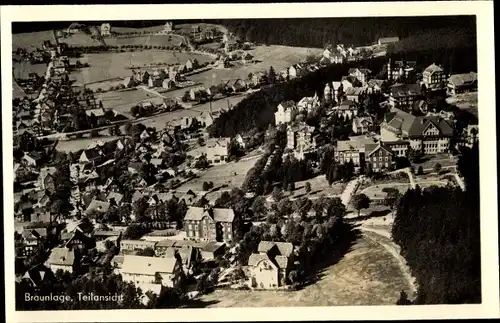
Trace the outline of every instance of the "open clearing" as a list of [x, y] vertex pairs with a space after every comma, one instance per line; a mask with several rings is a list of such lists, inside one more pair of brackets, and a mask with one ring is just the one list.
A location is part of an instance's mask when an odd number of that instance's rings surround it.
[[397, 258], [382, 245], [387, 241], [380, 241], [371, 234], [359, 239], [349, 252], [336, 264], [326, 268], [321, 272], [319, 281], [298, 291], [253, 291], [231, 290], [217, 290], [210, 294], [201, 296], [202, 302], [210, 302], [209, 307], [279, 307], [316, 306], [342, 306], [365, 305], [394, 305], [399, 297], [400, 290], [405, 290], [409, 292], [410, 286], [407, 278], [402, 271]]
[[132, 74], [132, 70], [126, 68], [132, 66], [142, 66], [151, 62], [175, 64], [183, 64], [189, 59], [196, 59], [201, 63], [208, 61], [212, 58], [205, 55], [185, 53], [177, 53], [170, 51], [166, 51], [144, 50], [145, 51], [123, 52], [91, 53], [82, 55], [79, 59], [81, 63], [88, 63], [90, 67], [71, 73], [72, 78], [76, 79], [75, 85], [82, 85], [88, 83], [98, 82], [116, 78], [124, 78]]
[[105, 109], [112, 109], [125, 116], [131, 118], [130, 112], [130, 108], [136, 105], [140, 102], [145, 101], [150, 101], [153, 103], [158, 104], [162, 102], [162, 98], [140, 88], [134, 90], [118, 91], [113, 91], [104, 93], [100, 93], [96, 94], [96, 99], [101, 101]]
[[121, 138], [117, 136], [103, 136], [96, 138], [87, 138], [72, 140], [63, 140], [59, 141], [56, 147], [56, 150], [64, 153], [75, 152], [86, 148], [97, 141], [107, 142], [115, 140]]
[[371, 200], [384, 199], [387, 194], [382, 190], [385, 188], [394, 188], [399, 190], [401, 194], [403, 194], [410, 188], [410, 184], [404, 183], [383, 183], [375, 185], [363, 189], [363, 190], [357, 192], [366, 194]]
[[155, 46], [176, 46], [183, 41], [183, 37], [176, 35], [169, 34], [171, 35], [148, 35], [129, 37], [110, 37], [104, 39], [106, 45], [111, 46], [136, 45]]
[[240, 65], [229, 68], [219, 69], [213, 69], [209, 71], [190, 76], [191, 80], [205, 84], [207, 86], [214, 85], [226, 80], [235, 80], [239, 78], [247, 79], [249, 73], [253, 73], [261, 71], [268, 71], [271, 66], [278, 72], [283, 69], [299, 62], [304, 59], [309, 55], [319, 55], [322, 51], [321, 49], [272, 45], [271, 45], [269, 46], [259, 46], [246, 52], [251, 53], [258, 62], [254, 64], [250, 63], [245, 65]]
[[80, 32], [73, 34], [66, 36], [68, 37], [60, 38], [59, 40], [60, 42], [67, 43], [69, 47], [70, 46], [75, 47], [98, 46], [102, 44], [97, 40], [92, 39], [91, 36], [83, 32]]
[[[319, 198], [320, 196], [324, 195], [328, 197], [332, 197], [339, 196], [342, 192], [345, 187], [346, 183], [339, 182], [329, 185], [324, 175], [320, 175], [316, 177], [308, 180], [295, 183], [295, 189], [290, 199], [294, 199], [306, 196], [311, 199]], [[311, 192], [307, 195], [305, 188], [306, 181], [311, 184]]]
[[[168, 123], [173, 126], [179, 125], [184, 117], [196, 117], [200, 116], [201, 112], [205, 111], [209, 111], [210, 103], [206, 103], [204, 104], [195, 106], [189, 109], [178, 110], [176, 111], [164, 114], [147, 119], [140, 122], [147, 127], [154, 127], [157, 129], [162, 129]], [[223, 99], [212, 102], [212, 112], [220, 111], [222, 108], [227, 109], [228, 105], [235, 105], [241, 101], [245, 96], [241, 95], [242, 96], [233, 96], [226, 99]]]
[[26, 61], [23, 61], [19, 62], [13, 62], [13, 64], [14, 78], [27, 79], [30, 73], [35, 73], [39, 75], [40, 76], [45, 76], [47, 69], [47, 64], [31, 64], [30, 62]]
[[186, 191], [190, 189], [194, 191], [201, 191], [203, 182], [214, 182], [214, 187], [218, 187], [222, 185], [227, 185], [231, 188], [241, 186], [250, 168], [252, 168], [261, 156], [259, 155], [240, 159], [238, 162], [232, 162], [214, 166], [201, 173], [200, 177], [192, 180], [180, 186], [177, 190], [180, 191]]
[[12, 44], [14, 50], [18, 48], [24, 48], [29, 51], [36, 49], [37, 47], [41, 47], [44, 40], [49, 40], [54, 44], [54, 39], [53, 34], [51, 30], [45, 30], [47, 31], [42, 31], [26, 33], [12, 34]]

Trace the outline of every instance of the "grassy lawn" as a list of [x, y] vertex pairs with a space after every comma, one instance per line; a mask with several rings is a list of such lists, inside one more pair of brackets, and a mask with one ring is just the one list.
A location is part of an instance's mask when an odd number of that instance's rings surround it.
[[194, 191], [201, 191], [203, 182], [213, 182], [215, 187], [223, 185], [228, 185], [228, 189], [241, 186], [249, 169], [253, 167], [260, 157], [260, 155], [247, 158], [244, 158], [237, 162], [232, 162], [211, 167], [201, 174], [199, 178], [194, 179], [180, 186], [177, 190], [180, 191], [186, 191], [190, 189]]
[[61, 38], [60, 41], [68, 44], [68, 46], [76, 46], [74, 47], [83, 46], [99, 46], [100, 42], [96, 40], [93, 40], [90, 35], [88, 35], [82, 32], [80, 32], [71, 35], [65, 38]]
[[421, 165], [424, 170], [427, 169], [432, 169], [436, 163], [440, 163], [442, 167], [455, 166], [456, 164], [456, 158], [450, 159], [448, 154], [436, 154], [438, 155], [429, 156], [425, 156], [425, 157], [421, 162], [417, 163], [413, 163], [413, 166], [416, 172]]
[[375, 240], [363, 237], [359, 239], [355, 246], [336, 264], [326, 268], [320, 274], [321, 278], [317, 282], [298, 291], [255, 291], [217, 290], [213, 293], [201, 297], [201, 301], [212, 303], [207, 307], [281, 307], [314, 306], [382, 305], [394, 305], [398, 298], [401, 290], [408, 290], [408, 283], [395, 258]]
[[[335, 183], [330, 186], [324, 175], [320, 175], [307, 181], [295, 182], [295, 189], [290, 199], [294, 199], [306, 196], [310, 198], [317, 198], [322, 195], [333, 197], [341, 194], [345, 187], [346, 183], [340, 182]], [[311, 185], [311, 191], [307, 196], [306, 192], [305, 187], [306, 182], [309, 182]]]

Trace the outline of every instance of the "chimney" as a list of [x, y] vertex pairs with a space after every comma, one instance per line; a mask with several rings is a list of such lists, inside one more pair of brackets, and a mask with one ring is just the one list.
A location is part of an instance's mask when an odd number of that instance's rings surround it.
[[424, 124], [425, 122], [425, 118], [421, 118], [421, 124]]

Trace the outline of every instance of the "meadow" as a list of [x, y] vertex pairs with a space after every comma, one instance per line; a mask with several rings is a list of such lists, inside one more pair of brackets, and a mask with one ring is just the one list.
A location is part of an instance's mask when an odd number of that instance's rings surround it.
[[183, 40], [182, 36], [174, 35], [140, 35], [142, 36], [124, 37], [110, 37], [104, 39], [106, 45], [111, 46], [138, 45], [155, 46], [178, 46]]
[[186, 53], [175, 53], [171, 51], [162, 51], [149, 50], [145, 51], [94, 53], [84, 54], [79, 60], [83, 63], [88, 63], [90, 67], [77, 70], [71, 73], [71, 77], [77, 80], [75, 85], [98, 82], [116, 78], [124, 78], [131, 75], [132, 71], [126, 67], [133, 66], [140, 66], [154, 62], [165, 62], [173, 64], [183, 64], [189, 59], [196, 59], [201, 63], [209, 61], [211, 57], [203, 55]]

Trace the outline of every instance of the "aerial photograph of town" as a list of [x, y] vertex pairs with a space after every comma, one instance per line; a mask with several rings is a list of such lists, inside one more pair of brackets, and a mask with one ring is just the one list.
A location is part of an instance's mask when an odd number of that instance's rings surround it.
[[61, 310], [388, 305], [481, 304], [481, 255], [480, 251], [478, 87], [476, 16], [458, 16], [244, 19], [139, 20], [12, 22], [12, 106], [14, 213], [13, 235], [15, 250], [15, 305], [17, 311]]

